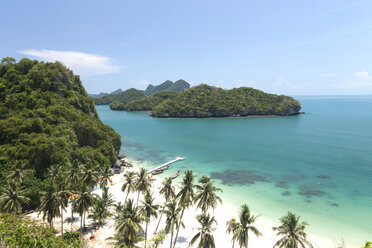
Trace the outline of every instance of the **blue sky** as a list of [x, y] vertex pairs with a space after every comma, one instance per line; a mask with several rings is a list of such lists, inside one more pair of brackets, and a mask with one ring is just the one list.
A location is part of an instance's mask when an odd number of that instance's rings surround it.
[[315, 0], [311, 1], [299, 0], [255, 0], [228, 1], [194, 0], [103, 1], [89, 0], [39, 1], [3, 0], [0, 4], [1, 57], [10, 56], [18, 59], [23, 57], [51, 61], [58, 60], [73, 69], [76, 74], [80, 74], [84, 85], [89, 93], [109, 92], [119, 88], [125, 89], [132, 87], [143, 89], [150, 83], [159, 84], [166, 80], [184, 79], [194, 85], [205, 83], [225, 88], [248, 86], [274, 93], [296, 95], [327, 94], [372, 94], [372, 0]]

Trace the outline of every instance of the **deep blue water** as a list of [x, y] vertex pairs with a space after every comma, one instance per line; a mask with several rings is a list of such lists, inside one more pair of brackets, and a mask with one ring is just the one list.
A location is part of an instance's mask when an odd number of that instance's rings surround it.
[[103, 122], [113, 127], [123, 137], [122, 153], [139, 161], [146, 167], [155, 166], [179, 156], [187, 157], [185, 161], [176, 163], [164, 176], [174, 173], [178, 170], [192, 169], [198, 176], [204, 174], [212, 176], [223, 189], [223, 199], [237, 206], [244, 201], [256, 212], [271, 220], [276, 220], [290, 210], [300, 214], [304, 220], [310, 223], [309, 229], [312, 233], [339, 241], [343, 238], [348, 245], [357, 247], [372, 236], [372, 96], [300, 96], [299, 99], [306, 114], [288, 117], [268, 117], [213, 119], [157, 119], [149, 117], [146, 112], [131, 112], [111, 111], [108, 106], [96, 106], [98, 113]]

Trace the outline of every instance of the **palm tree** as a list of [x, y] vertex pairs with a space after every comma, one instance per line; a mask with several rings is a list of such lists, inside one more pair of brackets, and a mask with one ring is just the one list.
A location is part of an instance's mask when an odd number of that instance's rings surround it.
[[217, 223], [214, 217], [211, 218], [209, 214], [208, 215], [204, 214], [201, 214], [196, 217], [201, 227], [197, 229], [200, 231], [194, 236], [190, 242], [190, 246], [191, 246], [199, 239], [200, 239], [199, 243], [197, 247], [200, 248], [215, 248], [215, 241], [213, 236], [211, 233], [216, 229], [212, 227], [212, 225]]
[[[202, 185], [197, 185], [195, 186], [197, 190], [198, 190], [194, 199], [194, 203], [197, 203], [197, 208], [201, 209], [203, 213], [206, 213], [209, 208], [212, 207], [213, 211], [215, 209], [217, 205], [217, 201], [222, 202], [221, 198], [215, 194], [218, 191], [222, 191], [221, 189], [214, 186], [214, 181], [210, 180], [209, 177], [208, 177], [203, 176], [199, 181]], [[205, 179], [208, 178], [208, 180]]]
[[[183, 218], [184, 211], [190, 206], [192, 205], [194, 197], [194, 176], [191, 170], [185, 170], [184, 175], [182, 183], [180, 192], [177, 194], [176, 198], [179, 199], [179, 204], [182, 208], [181, 219]], [[177, 229], [174, 245], [175, 248], [180, 227], [180, 224], [178, 224]]]
[[366, 242], [364, 246], [361, 248], [372, 248], [372, 242]]
[[[226, 225], [227, 227], [226, 233], [227, 232], [229, 234], [234, 234], [236, 230], [239, 225], [239, 224], [236, 220], [235, 218], [230, 219], [232, 220], [227, 221]], [[233, 237], [232, 239], [232, 243], [233, 241], [232, 248], [234, 248], [235, 239]]]
[[141, 193], [147, 192], [150, 187], [150, 184], [148, 180], [147, 175], [146, 169], [142, 168], [141, 168], [139, 173], [138, 174], [138, 179], [136, 185], [136, 189], [138, 192], [137, 201], [136, 206], [138, 206], [138, 202], [140, 193], [143, 192]]
[[142, 203], [143, 205], [141, 210], [142, 214], [146, 217], [145, 222], [146, 222], [145, 235], [145, 248], [146, 248], [147, 244], [147, 234], [148, 224], [150, 221], [152, 217], [153, 217], [157, 218], [158, 214], [157, 212], [159, 208], [159, 205], [154, 204], [154, 199], [152, 193], [151, 193], [148, 191], [145, 196], [144, 201], [142, 201]]
[[[104, 188], [108, 186], [108, 184], [112, 182], [111, 178], [113, 175], [113, 171], [112, 173], [110, 166], [108, 165], [104, 165], [100, 170], [100, 176], [101, 184], [101, 188]], [[102, 192], [103, 194], [103, 191]]]
[[138, 207], [134, 207], [133, 201], [134, 200], [130, 199], [125, 203], [123, 211], [119, 212], [117, 218], [115, 222], [116, 237], [120, 239], [117, 240], [122, 247], [135, 247], [134, 244], [138, 241], [139, 237], [139, 232], [143, 232], [143, 227], [142, 229], [141, 224], [145, 219], [139, 211]]
[[312, 244], [305, 239], [307, 235], [304, 230], [308, 224], [305, 222], [300, 222], [300, 216], [297, 216], [289, 211], [287, 215], [280, 218], [281, 225], [272, 229], [277, 232], [277, 236], [283, 236], [273, 247], [279, 247], [294, 248], [301, 247], [305, 248], [305, 245], [312, 248]]
[[[164, 187], [160, 190], [160, 194], [162, 194], [163, 195], [165, 199], [165, 203], [166, 203], [175, 198], [175, 189], [173, 185], [172, 184], [173, 181], [172, 178], [165, 178], [166, 179], [162, 182], [163, 186]], [[162, 211], [156, 228], [154, 232], [154, 235], [157, 231], [162, 218], [164, 212]], [[164, 210], [164, 205], [163, 208], [162, 210]]]
[[26, 190], [20, 190], [16, 183], [14, 181], [10, 181], [4, 188], [0, 196], [0, 210], [4, 212], [12, 213], [14, 214], [20, 212], [22, 209], [22, 205], [30, 202], [30, 198], [26, 197], [25, 194]]
[[39, 210], [39, 213], [43, 213], [43, 220], [47, 219], [48, 222], [50, 227], [53, 227], [53, 219], [56, 217], [60, 217], [61, 215], [61, 210], [63, 211], [64, 205], [65, 207], [65, 202], [57, 190], [56, 186], [52, 183], [51, 183], [46, 187], [46, 191], [42, 193], [41, 202]]
[[[65, 182], [68, 187], [71, 191], [71, 192], [77, 190], [77, 186], [78, 187], [81, 180], [81, 176], [82, 176], [84, 170], [84, 166], [78, 164], [78, 161], [74, 161], [73, 163], [68, 165], [68, 169], [65, 176]], [[73, 214], [74, 212], [73, 205], [71, 202], [71, 217], [72, 221], [74, 219]]]
[[7, 177], [8, 178], [14, 180], [18, 180], [21, 184], [23, 181], [23, 179], [31, 173], [31, 170], [27, 169], [26, 168], [26, 164], [23, 162], [17, 162], [16, 166], [17, 167], [13, 169]]
[[61, 211], [61, 235], [63, 236], [64, 231], [63, 224], [63, 214], [66, 209], [68, 205], [68, 200], [69, 198], [72, 194], [70, 190], [66, 188], [67, 186], [63, 179], [62, 174], [59, 178], [59, 183], [57, 195], [61, 198], [60, 213]]
[[129, 171], [125, 173], [123, 177], [125, 178], [125, 181], [121, 189], [123, 192], [127, 191], [127, 196], [126, 194], [125, 201], [124, 201], [125, 203], [130, 192], [134, 192], [136, 184], [135, 180], [136, 178], [136, 173], [132, 171]]
[[249, 208], [247, 204], [241, 205], [241, 209], [239, 213], [239, 222], [235, 223], [233, 223], [233, 240], [236, 240], [239, 244], [240, 248], [241, 247], [247, 248], [248, 246], [249, 231], [250, 231], [257, 236], [257, 237], [262, 235], [255, 226], [253, 226], [254, 223], [259, 216], [260, 215], [251, 215]]
[[98, 196], [95, 198], [91, 213], [88, 217], [93, 219], [96, 223], [97, 222], [98, 226], [102, 226], [102, 225], [105, 221], [105, 220], [113, 215], [110, 210], [110, 207], [114, 206], [113, 194], [108, 193], [108, 188], [104, 188], [102, 192], [102, 197]]
[[79, 192], [79, 196], [76, 200], [74, 204], [75, 205], [74, 207], [75, 209], [79, 214], [81, 218], [80, 223], [80, 230], [82, 233], [82, 230], [83, 224], [85, 229], [85, 214], [94, 203], [94, 197], [90, 190], [89, 190], [87, 186], [83, 185], [80, 189]]
[[171, 248], [172, 248], [174, 230], [175, 225], [176, 227], [182, 225], [183, 228], [184, 226], [184, 225], [180, 216], [180, 212], [182, 211], [180, 206], [177, 206], [176, 200], [166, 204], [166, 208], [164, 211], [164, 212], [166, 215], [166, 226], [165, 230], [167, 234], [168, 233], [171, 232], [170, 247]]
[[58, 165], [51, 165], [48, 170], [48, 172], [49, 180], [53, 182], [55, 181], [59, 174], [59, 169], [60, 169]]
[[96, 172], [92, 167], [93, 165], [89, 166], [85, 166], [83, 172], [82, 178], [82, 182], [89, 187], [93, 187], [98, 183], [99, 177], [99, 173]]

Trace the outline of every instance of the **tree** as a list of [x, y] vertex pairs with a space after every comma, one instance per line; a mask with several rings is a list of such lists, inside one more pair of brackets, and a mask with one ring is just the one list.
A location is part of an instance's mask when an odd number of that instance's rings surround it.
[[197, 208], [201, 209], [203, 213], [206, 213], [211, 206], [213, 210], [214, 209], [215, 209], [217, 205], [217, 201], [222, 202], [221, 198], [215, 194], [218, 191], [222, 191], [221, 189], [214, 186], [214, 181], [210, 180], [206, 180], [204, 176], [198, 181], [202, 184], [200, 185], [196, 185], [197, 192], [194, 199], [194, 203], [197, 203]]
[[199, 238], [199, 243], [197, 247], [200, 248], [215, 248], [215, 241], [213, 235], [211, 234], [215, 229], [214, 227], [213, 229], [213, 224], [217, 224], [217, 223], [214, 217], [210, 217], [210, 215], [202, 214], [196, 217], [201, 227], [197, 229], [200, 231], [194, 236], [190, 242], [190, 246], [192, 246]]
[[259, 216], [260, 215], [251, 215], [248, 205], [245, 204], [241, 206], [241, 209], [239, 213], [239, 222], [235, 223], [235, 220], [231, 221], [231, 223], [233, 234], [233, 240], [237, 241], [240, 247], [244, 247], [247, 248], [248, 246], [249, 231], [250, 231], [257, 236], [257, 237], [262, 235], [255, 226], [253, 226], [256, 220]]
[[159, 208], [159, 205], [154, 204], [154, 199], [152, 193], [151, 193], [148, 191], [145, 196], [144, 201], [142, 201], [142, 203], [143, 205], [141, 210], [142, 214], [146, 217], [145, 222], [146, 222], [145, 233], [145, 248], [146, 248], [147, 242], [147, 234], [148, 224], [150, 221], [152, 217], [153, 217], [157, 218], [158, 214], [157, 212]]
[[1, 60], [1, 64], [4, 65], [11, 64], [15, 64], [16, 62], [16, 60], [14, 58], [10, 57], [5, 57]]
[[78, 195], [79, 195], [74, 204], [75, 205], [74, 207], [75, 209], [79, 214], [81, 218], [80, 223], [80, 232], [82, 232], [83, 224], [85, 229], [85, 214], [94, 203], [94, 197], [90, 190], [89, 190], [87, 186], [83, 185], [82, 185], [79, 190]]
[[90, 166], [84, 166], [84, 168], [82, 178], [82, 182], [89, 187], [93, 187], [98, 183], [99, 173], [92, 169], [92, 165]]
[[138, 206], [138, 202], [140, 194], [140, 193], [144, 193], [147, 192], [150, 187], [150, 184], [148, 180], [147, 175], [146, 169], [142, 168], [141, 168], [138, 174], [137, 182], [136, 185], [136, 189], [138, 192], [137, 201], [136, 206]]
[[[185, 170], [184, 175], [182, 183], [180, 192], [178, 193], [176, 197], [178, 200], [179, 204], [182, 208], [181, 219], [183, 218], [184, 211], [190, 206], [192, 205], [194, 197], [194, 176], [191, 170]], [[175, 247], [180, 227], [180, 221], [177, 227], [177, 230], [174, 244], [174, 248]]]
[[[173, 185], [172, 184], [173, 181], [172, 178], [165, 178], [165, 180], [161, 183], [163, 184], [163, 188], [160, 190], [160, 194], [161, 194], [164, 196], [165, 200], [165, 204], [171, 200], [175, 198], [175, 189]], [[157, 231], [162, 218], [164, 212], [162, 211], [156, 228], [154, 232], [154, 235]], [[164, 207], [163, 205], [163, 209], [164, 211]]]
[[183, 228], [184, 226], [184, 225], [180, 216], [180, 212], [182, 211], [181, 207], [177, 205], [176, 201], [172, 201], [172, 202], [166, 204], [166, 208], [164, 211], [164, 212], [166, 216], [166, 226], [165, 230], [167, 234], [168, 233], [171, 232], [170, 247], [171, 248], [172, 248], [173, 236], [174, 232], [174, 228], [178, 226], [178, 227], [182, 225]]
[[[236, 230], [239, 226], [239, 224], [236, 220], [235, 218], [230, 219], [232, 220], [227, 221], [226, 226], [227, 226], [227, 230], [225, 231], [229, 234], [233, 234], [233, 236]], [[232, 239], [232, 243], [233, 241], [232, 248], [234, 248], [235, 239], [233, 237]]]
[[123, 211], [118, 213], [118, 216], [115, 222], [115, 227], [117, 240], [121, 247], [134, 247], [134, 244], [138, 241], [139, 237], [139, 232], [143, 232], [141, 225], [144, 220], [144, 218], [141, 214], [138, 207], [134, 207], [133, 201], [134, 200], [130, 199], [125, 203]]
[[361, 248], [372, 248], [372, 242], [366, 242], [364, 246]]
[[305, 232], [305, 229], [308, 224], [305, 222], [300, 222], [300, 216], [297, 217], [294, 213], [288, 212], [288, 214], [280, 219], [281, 225], [272, 229], [277, 232], [277, 236], [284, 236], [279, 240], [278, 240], [274, 247], [296, 248], [300, 246], [305, 247], [307, 246], [311, 248], [313, 247], [311, 243], [306, 239], [307, 235]]
[[50, 227], [53, 227], [53, 219], [56, 217], [60, 217], [61, 215], [61, 211], [60, 206], [63, 210], [64, 203], [63, 199], [57, 190], [56, 186], [51, 183], [46, 187], [46, 191], [42, 193], [41, 202], [41, 204], [39, 210], [40, 213], [43, 213], [43, 220], [47, 219], [48, 222]]
[[14, 181], [10, 181], [3, 189], [1, 194], [0, 197], [0, 210], [3, 212], [11, 213], [15, 214], [16, 213], [21, 212], [23, 204], [27, 204], [31, 200], [29, 198], [25, 196], [25, 194], [26, 190], [20, 190], [16, 183]]
[[136, 180], [135, 182], [136, 177], [136, 173], [132, 171], [127, 171], [123, 176], [125, 179], [125, 181], [121, 189], [123, 192], [127, 191], [127, 192], [124, 203], [125, 202], [126, 202], [128, 196], [130, 192], [134, 192], [136, 185]]
[[105, 189], [102, 192], [102, 196], [97, 196], [94, 201], [91, 212], [91, 214], [87, 217], [92, 218], [100, 227], [105, 221], [105, 220], [113, 215], [110, 210], [110, 207], [114, 206], [114, 204], [113, 195], [109, 193], [107, 188], [103, 188]]
[[31, 170], [27, 169], [26, 170], [26, 166], [25, 162], [21, 162], [17, 161], [16, 166], [17, 167], [13, 169], [7, 177], [8, 178], [13, 180], [17, 180], [21, 183], [22, 183], [24, 178], [29, 175], [31, 174]]
[[[68, 165], [68, 169], [66, 173], [65, 182], [68, 187], [71, 191], [75, 191], [78, 188], [84, 169], [83, 165], [79, 165], [77, 160], [76, 162], [76, 160], [72, 162], [74, 163]], [[72, 221], [74, 219], [73, 214], [74, 213], [73, 209], [73, 205], [71, 202], [71, 217]]]
[[112, 182], [111, 178], [113, 175], [113, 171], [112, 173], [110, 166], [108, 165], [104, 165], [100, 170], [100, 171], [101, 188], [104, 188], [108, 186], [108, 184]]

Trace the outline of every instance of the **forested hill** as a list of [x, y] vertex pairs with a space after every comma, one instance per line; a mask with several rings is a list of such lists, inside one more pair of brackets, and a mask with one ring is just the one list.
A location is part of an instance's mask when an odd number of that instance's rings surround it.
[[32, 204], [37, 206], [42, 185], [42, 181], [48, 178], [48, 168], [53, 167], [65, 172], [67, 166], [72, 163], [85, 164], [94, 170], [99, 170], [99, 166], [108, 165], [114, 162], [121, 145], [120, 136], [110, 127], [103, 124], [99, 119], [92, 100], [87, 94], [79, 78], [68, 69], [60, 63], [46, 63], [24, 58], [17, 63], [13, 58], [4, 58], [0, 65], [0, 184], [3, 186], [10, 171], [24, 171], [26, 176], [22, 181], [22, 185], [28, 192]]
[[181, 79], [173, 83], [172, 81], [168, 80], [161, 84], [156, 86], [149, 84], [144, 93], [145, 96], [148, 96], [157, 93], [157, 92], [166, 91], [180, 92], [186, 89], [190, 88], [190, 84], [185, 81]]
[[268, 94], [256, 89], [246, 87], [236, 88], [231, 90], [227, 90], [203, 84], [179, 93], [174, 97], [165, 100], [153, 108], [152, 112], [152, 116], [157, 117], [169, 117], [194, 118], [217, 117], [243, 116], [254, 115], [277, 115], [282, 116], [298, 114], [301, 108], [300, 103], [292, 97], [281, 95]]
[[126, 90], [118, 94], [109, 94], [99, 98], [93, 98], [94, 103], [98, 105], [107, 105], [113, 102], [117, 102], [125, 104], [129, 102], [130, 101], [135, 100], [144, 96], [144, 92], [143, 90], [139, 90], [132, 88], [127, 90]]

